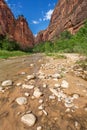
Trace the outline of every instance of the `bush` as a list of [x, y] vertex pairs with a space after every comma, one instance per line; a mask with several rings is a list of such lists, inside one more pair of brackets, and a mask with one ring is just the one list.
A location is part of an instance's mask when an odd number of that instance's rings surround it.
[[63, 31], [65, 32], [61, 33], [60, 38], [55, 40], [53, 43], [49, 42], [47, 42], [41, 43], [37, 45], [33, 48], [33, 52], [58, 52], [71, 53], [75, 53], [86, 54], [87, 56], [87, 21], [84, 26], [84, 27], [81, 28], [77, 33], [78, 34], [72, 35], [67, 31]]
[[0, 37], [0, 48], [3, 50], [13, 51], [14, 50], [19, 50], [20, 49], [18, 44], [14, 41], [9, 41], [7, 37]]

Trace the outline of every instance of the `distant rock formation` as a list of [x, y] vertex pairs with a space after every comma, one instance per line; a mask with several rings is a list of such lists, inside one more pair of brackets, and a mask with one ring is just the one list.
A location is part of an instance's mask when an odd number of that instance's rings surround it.
[[23, 16], [19, 16], [17, 20], [15, 22], [14, 35], [13, 36], [15, 40], [19, 43], [20, 43], [21, 47], [24, 49], [26, 49], [28, 47], [32, 47], [34, 43], [34, 38], [32, 33], [28, 26], [28, 24], [26, 20]]
[[8, 36], [10, 40], [11, 39], [12, 39], [18, 42], [20, 45], [22, 49], [27, 49], [25, 48], [33, 46], [34, 42], [34, 38], [32, 33], [28, 26], [28, 24], [24, 17], [22, 16], [18, 16], [20, 17], [16, 20], [13, 14], [7, 5], [4, 0], [0, 0], [0, 35]]
[[37, 36], [35, 41], [38, 43], [42, 41], [50, 40], [54, 39], [54, 38], [59, 36], [64, 30], [68, 30], [69, 31], [73, 34], [74, 34], [83, 26], [84, 22], [85, 19], [86, 21], [87, 17], [87, 0], [59, 0], [55, 8], [51, 18], [50, 23], [48, 27], [45, 31], [41, 31]]

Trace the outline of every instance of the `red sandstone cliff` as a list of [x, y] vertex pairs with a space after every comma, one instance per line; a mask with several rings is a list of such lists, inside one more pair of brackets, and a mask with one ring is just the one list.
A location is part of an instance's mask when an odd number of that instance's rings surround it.
[[33, 35], [28, 26], [28, 24], [26, 20], [23, 16], [19, 16], [19, 18], [15, 21], [15, 25], [14, 34], [13, 36], [15, 40], [19, 43], [21, 43], [21, 47], [24, 49], [28, 47], [32, 47], [34, 43], [34, 39]]
[[33, 34], [32, 33], [28, 26], [28, 23], [27, 22], [23, 16], [21, 16], [16, 20], [14, 17], [14, 16], [11, 11], [7, 5], [4, 1], [5, 0], [0, 0], [0, 35], [6, 35], [10, 38], [16, 41], [20, 44], [22, 49], [26, 49], [25, 48], [33, 46], [34, 40]]
[[[62, 32], [65, 30], [69, 30], [72, 34], [74, 34], [83, 26], [85, 18], [86, 20], [87, 18], [87, 0], [59, 0], [59, 1], [55, 8], [51, 18], [50, 23], [48, 27], [45, 31], [39, 33], [36, 39], [36, 42], [42, 42], [40, 40], [44, 41], [48, 40], [52, 40], [54, 37], [58, 37], [61, 33]], [[39, 38], [39, 41], [38, 40]]]

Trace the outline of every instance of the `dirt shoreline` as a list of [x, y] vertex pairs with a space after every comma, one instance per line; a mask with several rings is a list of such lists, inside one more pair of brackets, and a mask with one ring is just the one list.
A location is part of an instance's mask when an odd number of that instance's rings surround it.
[[[73, 68], [75, 64], [75, 62], [81, 58], [82, 57], [77, 54], [68, 54], [66, 55], [67, 59], [53, 59], [55, 58], [45, 56], [41, 54], [33, 54], [35, 55], [6, 59], [0, 60], [0, 86], [2, 85], [2, 81], [8, 80], [8, 79], [13, 81], [12, 85], [8, 87], [5, 87], [3, 91], [0, 92], [0, 130], [37, 130], [38, 126], [42, 126], [40, 130], [87, 130], [87, 81], [76, 75], [76, 70], [75, 72]], [[21, 117], [27, 113], [29, 111], [35, 115], [36, 117], [36, 121], [34, 126], [30, 127], [21, 121]], [[19, 105], [15, 100], [19, 97], [26, 97], [27, 101], [27, 104], [23, 105]], [[34, 97], [34, 93], [37, 89], [43, 94], [38, 98]], [[32, 85], [35, 87], [31, 89], [29, 89], [23, 88], [23, 85]], [[27, 76], [32, 76], [30, 75], [35, 75], [35, 77], [31, 79], [27, 79]], [[27, 97], [25, 93], [29, 94]], [[20, 83], [19, 85], [17, 84]]]

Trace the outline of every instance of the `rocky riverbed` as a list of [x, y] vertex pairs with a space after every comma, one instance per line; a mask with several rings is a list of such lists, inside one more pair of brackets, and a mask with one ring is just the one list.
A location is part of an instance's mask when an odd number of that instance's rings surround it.
[[87, 70], [82, 70], [82, 68], [77, 65], [76, 62], [80, 60], [85, 59], [86, 58], [77, 54], [63, 54], [67, 57], [64, 59], [58, 59], [50, 57], [40, 54], [34, 54], [36, 55], [22, 57], [12, 58], [0, 60], [0, 130], [87, 130]]

